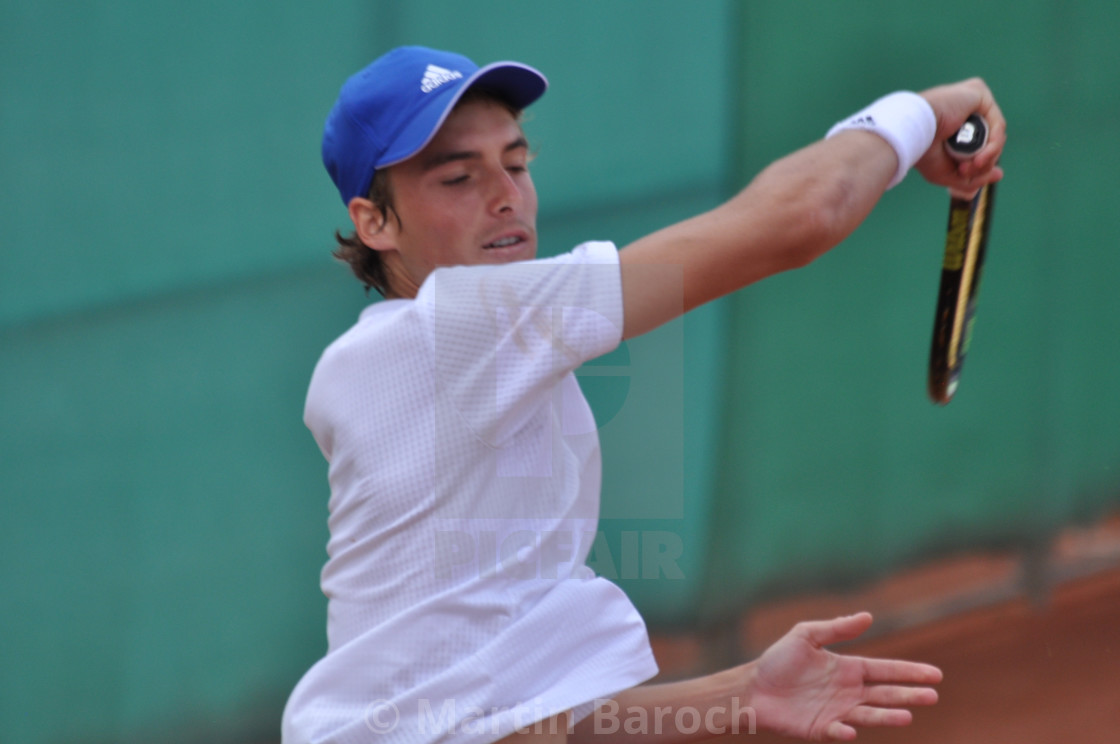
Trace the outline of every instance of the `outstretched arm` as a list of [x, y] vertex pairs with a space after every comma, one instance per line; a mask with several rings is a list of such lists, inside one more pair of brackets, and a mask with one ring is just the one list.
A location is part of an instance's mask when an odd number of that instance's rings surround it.
[[[806, 265], [845, 239], [868, 215], [886, 189], [900, 162], [894, 150], [883, 138], [869, 131], [851, 130], [807, 146], [765, 168], [740, 194], [713, 210], [648, 235], [625, 247], [620, 253], [625, 317], [624, 337], [638, 336], [700, 305], [776, 273]], [[1003, 176], [996, 163], [1005, 141], [1005, 121], [987, 86], [979, 78], [927, 90], [922, 94], [936, 116], [936, 132], [932, 143], [915, 166], [929, 182], [961, 190], [976, 189]], [[941, 145], [974, 111], [983, 114], [991, 126], [988, 144], [970, 161], [961, 163], [948, 158]]]
[[637, 687], [622, 693], [575, 726], [570, 744], [610, 744], [615, 741], [655, 741], [661, 744], [684, 744], [723, 735], [768, 730], [788, 736], [818, 741], [854, 739], [859, 727], [908, 725], [912, 719], [909, 707], [936, 703], [938, 694], [929, 686], [942, 680], [940, 670], [927, 664], [839, 655], [824, 648], [828, 644], [854, 639], [866, 630], [873, 621], [869, 613], [828, 620], [800, 623], [753, 662], [705, 677], [681, 682]]

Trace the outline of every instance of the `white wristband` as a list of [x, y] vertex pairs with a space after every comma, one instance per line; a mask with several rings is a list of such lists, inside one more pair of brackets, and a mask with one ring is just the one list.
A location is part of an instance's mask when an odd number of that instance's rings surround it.
[[872, 132], [884, 139], [895, 151], [898, 158], [898, 168], [887, 188], [891, 188], [901, 182], [910, 169], [932, 145], [936, 130], [936, 117], [930, 104], [921, 96], [913, 92], [901, 91], [884, 96], [851, 117], [839, 122], [828, 131], [826, 139], [848, 129], [860, 129]]

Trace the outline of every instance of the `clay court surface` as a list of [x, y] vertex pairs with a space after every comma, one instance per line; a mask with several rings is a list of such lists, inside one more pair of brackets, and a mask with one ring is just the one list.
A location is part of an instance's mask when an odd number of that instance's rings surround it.
[[[918, 710], [913, 725], [904, 729], [862, 730], [857, 741], [870, 743], [925, 744], [963, 744], [1003, 742], [1018, 744], [1115, 744], [1120, 741], [1120, 569], [1116, 560], [1120, 546], [1120, 522], [1114, 519], [1093, 529], [1065, 534], [1032, 573], [1019, 556], [964, 556], [895, 577], [858, 595], [808, 597], [759, 608], [742, 624], [743, 643], [757, 652], [796, 621], [870, 608], [888, 629], [875, 637], [848, 645], [843, 651], [865, 655], [922, 660], [938, 665], [945, 675], [936, 707]], [[703, 653], [700, 643], [686, 639], [658, 639], [656, 646], [667, 677], [682, 672]], [[756, 743], [791, 740], [760, 733], [745, 739]]]
[[1115, 571], [1095, 577], [1073, 581], [1055, 591], [1049, 603], [1041, 609], [1023, 601], [1008, 602], [987, 610], [971, 612], [927, 627], [866, 643], [861, 650], [866, 654], [923, 659], [940, 666], [945, 673], [940, 702], [936, 708], [920, 711], [910, 731], [874, 732], [859, 738], [869, 742], [1015, 742], [1019, 744], [1066, 742], [1082, 744], [1120, 742], [1120, 572]]

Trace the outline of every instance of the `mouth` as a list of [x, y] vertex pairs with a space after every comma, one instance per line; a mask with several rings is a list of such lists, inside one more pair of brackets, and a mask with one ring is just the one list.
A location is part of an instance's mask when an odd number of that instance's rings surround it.
[[516, 250], [528, 242], [528, 235], [519, 232], [503, 235], [483, 245], [483, 249], [489, 251]]

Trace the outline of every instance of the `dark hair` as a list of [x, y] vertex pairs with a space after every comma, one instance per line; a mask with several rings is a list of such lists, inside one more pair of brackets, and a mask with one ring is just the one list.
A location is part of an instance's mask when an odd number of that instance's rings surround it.
[[[367, 292], [372, 288], [384, 297], [388, 297], [390, 288], [387, 273], [379, 252], [363, 243], [355, 230], [344, 236], [341, 231], [335, 230], [335, 236], [338, 246], [332, 253], [335, 258], [348, 265], [353, 273], [363, 284]], [[389, 176], [390, 168], [383, 168], [374, 172], [367, 197], [381, 214], [382, 226], [392, 217], [401, 226], [400, 219], [394, 208], [392, 190]], [[491, 101], [502, 105], [520, 122], [522, 112], [498, 92], [486, 87], [477, 85], [468, 89], [456, 103], [456, 107], [470, 101]]]
[[[353, 273], [362, 283], [367, 293], [372, 288], [384, 297], [388, 294], [388, 282], [386, 272], [379, 252], [368, 246], [362, 241], [355, 230], [344, 236], [341, 231], [335, 230], [335, 236], [338, 246], [332, 253], [335, 258], [348, 265]], [[399, 217], [394, 210], [388, 168], [375, 171], [367, 197], [380, 212], [383, 225], [391, 216], [399, 222]]]

